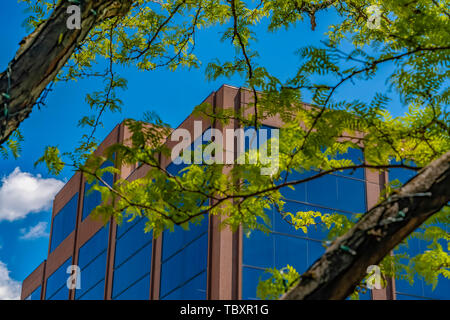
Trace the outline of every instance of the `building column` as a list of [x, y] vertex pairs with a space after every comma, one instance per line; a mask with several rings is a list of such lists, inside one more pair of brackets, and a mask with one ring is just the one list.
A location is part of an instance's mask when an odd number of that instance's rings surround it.
[[[366, 186], [366, 193], [367, 211], [374, 207], [378, 203], [381, 193], [385, 187], [387, 179], [387, 172], [381, 172], [372, 170], [365, 168]], [[395, 285], [393, 277], [386, 279], [387, 283], [385, 288], [379, 289], [375, 289], [371, 290], [372, 300], [395, 300]]]
[[[221, 227], [222, 216], [210, 216], [209, 227], [208, 269], [208, 282], [207, 299], [233, 300], [241, 298], [241, 238], [242, 233], [240, 228], [234, 232], [227, 227], [225, 228]], [[225, 109], [239, 110], [241, 96], [240, 89], [228, 86], [222, 86], [216, 93], [214, 99], [214, 110]], [[222, 143], [223, 147], [222, 153], [223, 161], [229, 157], [236, 158], [236, 147], [234, 142], [232, 145], [227, 145], [225, 129], [235, 129], [238, 125], [237, 120], [231, 120], [226, 126], [216, 121], [213, 126], [222, 132], [223, 139]], [[230, 174], [232, 167], [224, 167], [224, 174]]]

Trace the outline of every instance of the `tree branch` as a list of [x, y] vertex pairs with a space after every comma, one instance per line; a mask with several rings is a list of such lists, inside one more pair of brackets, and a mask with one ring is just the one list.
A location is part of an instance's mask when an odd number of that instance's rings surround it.
[[67, 7], [71, 4], [67, 1], [62, 1], [55, 9], [49, 18], [43, 23], [31, 34], [25, 38], [15, 57], [9, 64], [10, 72], [3, 72], [0, 76], [0, 145], [4, 143], [9, 137], [30, 114], [36, 102], [49, 83], [54, 79], [60, 70], [66, 63], [76, 48], [86, 37], [94, 26], [100, 21], [110, 18], [127, 14], [131, 8], [133, 0], [99, 0], [97, 1], [85, 1], [81, 7], [81, 29], [71, 30], [67, 28]]
[[450, 201], [450, 151], [449, 151], [423, 169], [393, 195], [383, 202], [367, 212], [356, 225], [344, 235], [335, 240], [322, 256], [301, 276], [299, 283], [281, 298], [285, 300], [293, 299], [297, 300], [344, 299], [351, 294], [365, 276], [367, 266], [379, 263], [392, 249], [430, 217], [437, 212]]

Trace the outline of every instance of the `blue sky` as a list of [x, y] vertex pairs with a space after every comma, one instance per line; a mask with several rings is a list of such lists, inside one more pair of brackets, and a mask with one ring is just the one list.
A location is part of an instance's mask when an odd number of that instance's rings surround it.
[[[47, 98], [47, 105], [40, 110], [36, 108], [20, 128], [26, 139], [22, 145], [23, 150], [19, 159], [0, 159], [0, 299], [2, 299], [2, 289], [8, 288], [9, 292], [17, 292], [19, 283], [46, 258], [48, 249], [52, 198], [57, 191], [73, 174], [70, 169], [65, 169], [59, 177], [50, 177], [43, 167], [34, 168], [34, 163], [47, 145], [56, 145], [63, 151], [73, 150], [85, 130], [76, 126], [79, 120], [84, 115], [89, 114], [89, 108], [85, 101], [85, 94], [102, 88], [103, 84], [96, 79], [74, 82], [57, 84]], [[104, 127], [97, 130], [97, 137], [100, 141], [111, 131], [114, 126], [125, 118], [141, 118], [145, 111], [154, 111], [167, 123], [175, 127], [189, 115], [195, 105], [224, 83], [236, 86], [243, 85], [243, 80], [237, 77], [209, 82], [205, 79], [204, 69], [207, 63], [218, 57], [224, 59], [233, 55], [234, 51], [230, 44], [220, 42], [222, 28], [218, 27], [199, 31], [197, 39], [196, 52], [203, 64], [201, 68], [192, 70], [180, 69], [174, 72], [162, 69], [150, 72], [140, 72], [134, 69], [117, 68], [122, 76], [128, 79], [128, 90], [119, 94], [124, 103], [123, 113], [107, 114], [103, 119]], [[286, 79], [294, 74], [299, 60], [294, 53], [300, 47], [313, 44], [319, 45], [329, 24], [336, 21], [336, 16], [331, 13], [320, 13], [317, 18], [317, 29], [312, 33], [308, 20], [294, 28], [274, 34], [266, 33], [260, 34], [259, 42], [253, 47], [259, 50], [260, 57], [259, 62], [281, 79]], [[24, 10], [26, 6], [16, 0], [5, 0], [1, 2], [0, 17], [0, 71], [4, 70], [18, 48], [18, 44], [27, 33], [22, 23], [27, 16]], [[391, 66], [387, 65], [381, 71], [381, 76], [370, 82], [345, 85], [338, 93], [341, 96], [370, 100], [377, 91], [382, 92], [386, 90], [384, 75], [389, 72]], [[407, 110], [395, 99], [389, 110], [398, 115]], [[35, 187], [29, 191], [30, 184]]]

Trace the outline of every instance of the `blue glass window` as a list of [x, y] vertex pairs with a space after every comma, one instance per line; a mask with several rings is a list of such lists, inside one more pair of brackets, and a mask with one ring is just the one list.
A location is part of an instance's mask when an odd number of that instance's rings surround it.
[[[250, 268], [262, 270], [274, 267], [280, 269], [286, 267], [288, 264], [292, 266], [300, 273], [306, 271], [309, 266], [324, 253], [325, 249], [322, 245], [321, 241], [311, 239], [304, 237], [294, 236], [272, 232], [269, 234], [262, 233], [261, 231], [253, 231], [249, 237], [244, 237], [243, 248], [244, 246], [243, 264], [244, 268]], [[243, 299], [256, 297], [256, 284], [252, 289], [248, 288], [244, 290], [253, 290], [253, 293], [249, 293], [246, 298], [243, 290]], [[243, 281], [243, 288], [250, 284], [254, 284], [253, 279], [248, 283], [244, 276]]]
[[69, 258], [47, 279], [46, 285], [46, 289], [45, 300], [68, 300], [69, 296], [69, 290], [67, 286], [67, 281], [70, 276], [67, 272], [67, 268], [71, 265], [72, 259], [73, 258]]
[[150, 297], [150, 277], [153, 233], [145, 233], [144, 229], [146, 221], [145, 217], [140, 217], [130, 222], [124, 222], [121, 226], [117, 226], [113, 286], [112, 299], [119, 300], [148, 300]]
[[401, 293], [397, 292], [396, 295], [396, 300], [429, 300], [425, 298], [420, 296], [416, 296], [414, 295]]
[[399, 180], [403, 185], [405, 183], [414, 176], [415, 176], [416, 173], [414, 171], [400, 168], [391, 168], [393, 169], [389, 169], [389, 173], [388, 173], [390, 182], [391, 181], [395, 180]]
[[[356, 165], [358, 165], [364, 163], [364, 156], [362, 150], [358, 149], [349, 148], [345, 154], [338, 154], [336, 157], [337, 160], [347, 159], [352, 160], [352, 162]], [[352, 170], [348, 169], [350, 170], [344, 170], [341, 172], [336, 172], [335, 174], [339, 175], [343, 175], [345, 176], [363, 180], [365, 179], [365, 171], [364, 169], [360, 169]]]
[[[175, 226], [174, 231], [165, 230], [163, 233], [160, 293], [160, 300], [179, 299], [206, 299], [206, 295], [208, 243], [208, 218], [206, 217], [200, 224], [190, 225], [190, 230], [185, 230], [179, 226]], [[186, 166], [182, 164], [178, 165], [172, 163], [167, 167], [167, 171], [175, 175]]]
[[445, 278], [441, 275], [440, 274], [438, 280], [438, 285], [434, 289], [433, 291], [432, 285], [428, 284], [427, 284], [423, 280], [424, 296], [426, 297], [433, 298], [431, 299], [436, 299], [449, 300], [450, 294], [450, 279], [446, 278]]
[[[94, 191], [88, 192], [91, 188], [96, 182], [94, 181], [90, 184], [85, 182], [84, 197], [83, 203], [82, 220], [83, 220], [91, 213], [94, 208], [101, 204], [101, 195], [99, 191]], [[114, 177], [112, 173], [106, 172], [102, 178], [108, 185], [112, 186], [114, 181]], [[102, 164], [101, 168], [109, 167], [115, 165], [110, 161], [106, 161]], [[101, 183], [100, 181], [100, 185], [104, 185]]]
[[206, 299], [206, 276], [207, 264], [208, 242], [208, 219], [204, 219], [200, 225], [191, 225], [190, 230], [186, 231], [177, 225], [173, 232], [166, 230], [163, 234], [162, 255], [161, 276], [160, 299]]
[[329, 208], [356, 213], [363, 213], [366, 211], [365, 190], [365, 182], [361, 180], [352, 179], [341, 176], [330, 174], [306, 183], [307, 202]]
[[[440, 276], [436, 287], [433, 291], [432, 285], [427, 283], [421, 278], [416, 275], [415, 274], [412, 286], [407, 279], [395, 279], [395, 286], [397, 299], [415, 299], [413, 300], [422, 299], [440, 299], [447, 300], [450, 295], [450, 280]], [[424, 253], [427, 249], [427, 243], [426, 241], [414, 238], [408, 241], [408, 247], [402, 246], [395, 252], [396, 254], [407, 253], [412, 257], [418, 254]], [[404, 263], [408, 263], [408, 261], [403, 261]]]
[[260, 280], [264, 280], [268, 279], [270, 275], [266, 272], [264, 268], [258, 268], [251, 266], [243, 266], [242, 273], [242, 300], [257, 300], [256, 289], [258, 284]]
[[52, 252], [68, 235], [74, 230], [76, 222], [78, 202], [78, 193], [76, 193], [67, 203], [55, 216], [53, 219], [52, 233], [51, 246], [50, 251]]
[[243, 246], [244, 250], [243, 255], [243, 265], [250, 266], [262, 268], [267, 268], [275, 266], [275, 246], [274, 241], [273, 234], [268, 235], [260, 231], [251, 231], [250, 237], [244, 236], [243, 241]]
[[[183, 299], [196, 300], [206, 299], [206, 274], [208, 254], [208, 218], [204, 218], [201, 224], [194, 225], [190, 225], [190, 230], [186, 230], [176, 225], [173, 232], [167, 230], [163, 232], [160, 297], [161, 300]], [[193, 150], [197, 150], [198, 146], [210, 142], [211, 131], [207, 129], [202, 135], [202, 137], [196, 139], [190, 147]], [[182, 163], [177, 165], [172, 162], [165, 170], [174, 175], [178, 175], [180, 171], [189, 165]]]
[[41, 300], [41, 286], [40, 286], [32, 292], [25, 300]]
[[141, 278], [125, 291], [115, 297], [115, 300], [148, 300], [149, 298], [150, 286], [150, 274], [146, 274], [145, 276]]
[[[249, 237], [244, 236], [243, 243], [243, 268], [242, 295], [243, 299], [256, 299], [256, 289], [260, 279], [267, 279], [270, 275], [264, 272], [268, 268], [284, 268], [288, 264], [294, 267], [300, 274], [306, 271], [325, 251], [323, 244], [329, 231], [322, 226], [309, 226], [307, 233], [296, 229], [283, 218], [279, 212], [273, 208], [266, 211], [272, 222], [269, 234], [265, 234], [260, 231], [252, 231]], [[296, 186], [295, 190], [285, 187], [280, 189], [281, 194], [285, 197], [284, 211], [294, 213], [301, 211], [318, 211], [324, 214], [338, 213], [353, 219], [355, 213], [362, 213], [366, 211], [366, 191], [364, 169], [359, 169], [354, 171], [345, 171], [327, 175]], [[362, 154], [360, 150], [349, 149], [348, 153], [344, 155], [338, 155], [337, 159], [346, 158], [353, 160], [355, 164], [360, 164], [363, 160]], [[300, 172], [293, 171], [288, 177], [288, 181], [300, 180], [316, 174], [316, 171]], [[370, 289], [366, 294], [361, 295], [360, 299], [370, 299]], [[284, 181], [286, 173], [282, 173], [279, 183]]]
[[[414, 300], [437, 299], [449, 299], [450, 295], [450, 279], [445, 278], [442, 276], [439, 277], [437, 287], [433, 290], [431, 285], [427, 284], [423, 279], [415, 275], [413, 284], [411, 285], [408, 280], [396, 279], [395, 282], [396, 295], [398, 300]], [[415, 238], [408, 241], [408, 246], [402, 246], [394, 253], [406, 253], [412, 257], [421, 254], [427, 250], [427, 241]], [[389, 170], [389, 181], [398, 180], [403, 184], [405, 183], [415, 175], [415, 171], [399, 168]], [[440, 225], [441, 228], [448, 230], [447, 226]], [[406, 264], [409, 261], [405, 261]]]
[[337, 206], [332, 208], [336, 209], [354, 213], [362, 213], [366, 212], [366, 186], [364, 181], [353, 179], [346, 178], [342, 177], [337, 177], [337, 195], [338, 201]]
[[104, 280], [99, 281], [94, 287], [90, 288], [89, 291], [85, 292], [82, 296], [76, 297], [77, 300], [101, 300], [104, 298], [105, 282]]
[[[306, 183], [302, 183], [294, 186], [294, 190], [290, 188], [285, 187], [280, 189], [280, 192], [285, 199], [292, 199], [305, 202], [307, 201], [306, 188]], [[296, 171], [292, 171], [294, 172], [289, 173], [287, 181], [295, 181], [302, 180], [313, 174], [305, 173], [300, 173]], [[285, 172], [281, 174], [280, 180], [275, 183], [278, 185], [284, 182], [286, 176]]]
[[196, 276], [177, 288], [178, 289], [172, 291], [164, 297], [164, 300], [181, 300], [185, 299], [194, 300], [204, 300], [206, 297], [206, 272], [202, 272]]
[[90, 300], [100, 300], [104, 298], [104, 282], [106, 271], [107, 256], [108, 236], [108, 225], [101, 229], [79, 249], [79, 260], [78, 264], [81, 270], [81, 288], [76, 290], [75, 295], [75, 299]]

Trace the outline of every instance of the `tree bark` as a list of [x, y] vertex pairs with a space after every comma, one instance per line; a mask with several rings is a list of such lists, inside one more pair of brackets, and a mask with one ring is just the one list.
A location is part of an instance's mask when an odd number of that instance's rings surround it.
[[133, 0], [88, 0], [80, 1], [81, 15], [81, 29], [71, 30], [67, 28], [67, 20], [70, 16], [67, 12], [67, 7], [74, 4], [64, 0], [59, 3], [48, 19], [44, 22], [31, 34], [24, 39], [14, 58], [9, 64], [10, 72], [9, 78], [7, 71], [0, 74], [0, 144], [1, 146], [19, 126], [22, 121], [28, 117], [41, 94], [47, 86], [56, 76], [59, 71], [66, 63], [76, 48], [86, 37], [92, 28], [99, 22], [105, 19], [126, 14], [130, 11]]
[[284, 295], [280, 299], [289, 300], [299, 300], [344, 299], [350, 295], [365, 276], [367, 267], [378, 264], [392, 249], [417, 228], [427, 219], [437, 212], [450, 201], [450, 151], [449, 151], [423, 169], [389, 198], [370, 210], [357, 222], [355, 226], [344, 235], [335, 240], [322, 256], [302, 275], [298, 284]]

